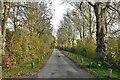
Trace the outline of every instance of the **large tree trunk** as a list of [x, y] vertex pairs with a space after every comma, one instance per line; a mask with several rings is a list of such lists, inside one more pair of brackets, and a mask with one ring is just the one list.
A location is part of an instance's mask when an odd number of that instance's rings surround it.
[[6, 28], [7, 16], [7, 7], [5, 3], [4, 4], [4, 12], [3, 16], [4, 14], [4, 19], [2, 21], [2, 29], [3, 41], [2, 49], [3, 51], [2, 52], [4, 56], [5, 54], [5, 52], [4, 51], [6, 39], [5, 38], [6, 32]]
[[96, 34], [96, 45], [97, 43], [96, 52], [96, 58], [97, 62], [104, 62], [105, 61], [107, 52], [106, 51], [106, 45], [105, 34], [106, 30], [105, 32], [105, 26], [104, 22], [105, 22], [104, 16], [105, 14], [104, 13], [105, 9], [104, 12], [102, 6], [100, 6], [100, 3], [96, 3], [94, 7], [96, 19], [96, 31], [97, 29]]
[[2, 63], [2, 40], [3, 42], [2, 33], [2, 2], [0, 0], [0, 66]]
[[10, 3], [8, 2], [4, 2], [4, 15], [3, 13], [4, 19], [2, 21], [2, 32], [3, 40], [2, 51], [3, 55], [5, 55], [5, 51], [4, 53], [6, 38], [5, 40], [6, 32], [6, 28], [7, 20], [9, 15], [10, 7]]

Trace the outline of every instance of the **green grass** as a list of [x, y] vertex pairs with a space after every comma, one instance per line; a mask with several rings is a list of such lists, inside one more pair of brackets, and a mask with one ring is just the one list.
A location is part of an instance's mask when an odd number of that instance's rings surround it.
[[[32, 75], [38, 72], [40, 68], [43, 68], [41, 67], [45, 64], [52, 52], [52, 50], [47, 54], [43, 54], [45, 55], [43, 59], [41, 59], [42, 57], [43, 56], [39, 57], [40, 58], [40, 62], [38, 62], [38, 58], [33, 59], [32, 59], [28, 61], [23, 62], [19, 64], [14, 65], [16, 66], [10, 66], [12, 67], [3, 70], [2, 75], [3, 78], [13, 77], [27, 75]], [[34, 62], [35, 63], [34, 68], [32, 68], [31, 63]]]
[[2, 78], [2, 66], [0, 66], [0, 78]]
[[[82, 56], [79, 54], [77, 54], [65, 51], [62, 51], [63, 55], [64, 54], [70, 59], [77, 64], [82, 68], [89, 72], [90, 72], [96, 76], [96, 77], [101, 78], [107, 78], [108, 74], [108, 68], [104, 67], [102, 67], [96, 64], [95, 67], [89, 67], [91, 62], [93, 62], [93, 60]], [[119, 78], [120, 80], [120, 72], [114, 69], [113, 68], [112, 74], [112, 78]], [[84, 59], [83, 62], [81, 62], [82, 58]]]

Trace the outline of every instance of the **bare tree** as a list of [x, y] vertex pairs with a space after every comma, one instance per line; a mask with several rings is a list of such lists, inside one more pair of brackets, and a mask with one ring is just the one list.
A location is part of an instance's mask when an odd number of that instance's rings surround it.
[[2, 48], [3, 52], [1, 53], [5, 54], [5, 51], [4, 53], [6, 38], [5, 40], [6, 32], [6, 28], [7, 20], [9, 16], [10, 8], [10, 2], [4, 2], [3, 5], [4, 7], [3, 8], [4, 10], [2, 24], [2, 32], [3, 40], [3, 44]]
[[[96, 51], [96, 62], [104, 62], [107, 58], [107, 53], [108, 55], [107, 50], [107, 43], [106, 39], [107, 35], [106, 37], [107, 29], [108, 24], [106, 24], [107, 20], [106, 19], [108, 9], [111, 9], [109, 10], [114, 11], [118, 13], [119, 16], [120, 14], [120, 13], [118, 9], [116, 8], [116, 4], [115, 6], [111, 4], [113, 3], [109, 2], [97, 2], [91, 3], [93, 2], [87, 2], [91, 7], [93, 7], [94, 12], [96, 20], [96, 46], [97, 44]], [[86, 4], [86, 2], [81, 2], [77, 3], [76, 1], [76, 3], [72, 3], [68, 1], [67, 2], [69, 3], [78, 10], [80, 9], [80, 11], [84, 12], [82, 11], [86, 9], [82, 8], [83, 4]], [[84, 15], [86, 15], [85, 12]], [[89, 22], [91, 22], [90, 20]], [[90, 32], [91, 34], [91, 31]]]
[[2, 39], [3, 41], [2, 34], [2, 4], [3, 4], [1, 0], [0, 3], [0, 66], [2, 62], [1, 63], [2, 59], [1, 61], [2, 57]]

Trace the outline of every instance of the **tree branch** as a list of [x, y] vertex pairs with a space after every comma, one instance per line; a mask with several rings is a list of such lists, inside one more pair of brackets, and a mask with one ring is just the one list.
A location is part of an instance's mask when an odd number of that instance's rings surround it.
[[79, 7], [81, 11], [81, 7], [83, 3], [83, 2], [81, 2]]
[[90, 4], [94, 9], [94, 5], [90, 2], [87, 3]]
[[115, 10], [120, 16], [120, 11], [117, 9], [110, 5], [108, 5], [110, 9]]

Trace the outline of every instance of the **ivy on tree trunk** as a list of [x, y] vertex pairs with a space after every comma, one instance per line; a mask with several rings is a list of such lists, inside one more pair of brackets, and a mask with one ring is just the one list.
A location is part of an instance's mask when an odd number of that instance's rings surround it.
[[106, 44], [107, 46], [106, 41], [106, 33], [105, 35], [106, 31], [105, 27], [106, 29], [105, 24], [105, 19], [104, 18], [105, 12], [107, 8], [105, 6], [104, 8], [99, 4], [101, 3], [97, 3], [94, 5], [94, 9], [96, 18], [96, 45], [97, 43], [96, 52], [96, 61], [99, 62], [104, 62], [106, 58], [107, 54], [107, 50], [106, 47], [107, 49]]

